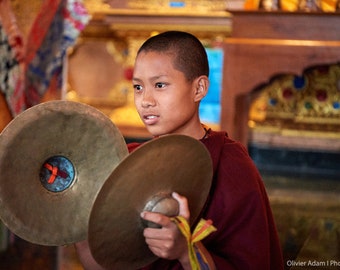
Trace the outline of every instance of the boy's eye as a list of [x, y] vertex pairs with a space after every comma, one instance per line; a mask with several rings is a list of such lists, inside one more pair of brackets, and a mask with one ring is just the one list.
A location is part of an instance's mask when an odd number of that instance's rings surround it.
[[157, 88], [163, 88], [167, 85], [164, 83], [156, 83], [155, 86]]
[[133, 88], [137, 91], [141, 91], [143, 89], [141, 85], [134, 85]]

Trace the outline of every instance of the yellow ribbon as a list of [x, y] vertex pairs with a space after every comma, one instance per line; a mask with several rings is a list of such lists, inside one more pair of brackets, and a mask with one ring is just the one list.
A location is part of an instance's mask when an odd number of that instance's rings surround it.
[[184, 217], [178, 216], [171, 219], [177, 226], [186, 239], [188, 244], [189, 256], [191, 266], [193, 270], [210, 269], [204, 266], [208, 265], [207, 261], [205, 257], [194, 244], [195, 243], [203, 239], [211, 233], [217, 230], [212, 224], [212, 220], [207, 220], [201, 219], [194, 230], [193, 234], [191, 234], [190, 227], [188, 222]]

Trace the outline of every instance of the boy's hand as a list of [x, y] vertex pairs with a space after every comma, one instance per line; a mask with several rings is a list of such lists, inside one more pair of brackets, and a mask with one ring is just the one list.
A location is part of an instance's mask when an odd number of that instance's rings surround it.
[[[145, 240], [151, 251], [157, 256], [161, 258], [172, 260], [176, 259], [180, 261], [183, 266], [189, 262], [188, 253], [188, 247], [187, 242], [185, 238], [179, 230], [174, 222], [171, 221], [170, 217], [158, 213], [150, 212], [146, 212], [141, 213], [142, 218], [149, 221], [156, 223], [162, 226], [162, 228], [144, 228], [144, 234]], [[188, 203], [186, 198], [174, 192], [171, 196], [178, 201], [179, 205], [179, 215], [189, 220], [190, 216], [190, 212], [188, 207]]]

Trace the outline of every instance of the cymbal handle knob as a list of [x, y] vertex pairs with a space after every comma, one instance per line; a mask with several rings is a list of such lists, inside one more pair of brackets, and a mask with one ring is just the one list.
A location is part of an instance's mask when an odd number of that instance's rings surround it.
[[[171, 193], [162, 193], [153, 197], [148, 201], [143, 210], [143, 211], [147, 211], [151, 212], [158, 213], [171, 217], [177, 216], [179, 213], [179, 205], [178, 201], [174, 199], [171, 195]], [[162, 227], [158, 224], [142, 219], [142, 224], [143, 222], [144, 227], [156, 228], [160, 228]]]

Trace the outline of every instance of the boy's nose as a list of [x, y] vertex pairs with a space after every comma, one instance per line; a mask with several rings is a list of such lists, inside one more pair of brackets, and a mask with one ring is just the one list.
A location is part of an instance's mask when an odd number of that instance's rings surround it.
[[155, 105], [155, 101], [153, 96], [150, 92], [150, 91], [145, 90], [143, 94], [142, 105], [142, 107], [148, 107], [153, 106]]

